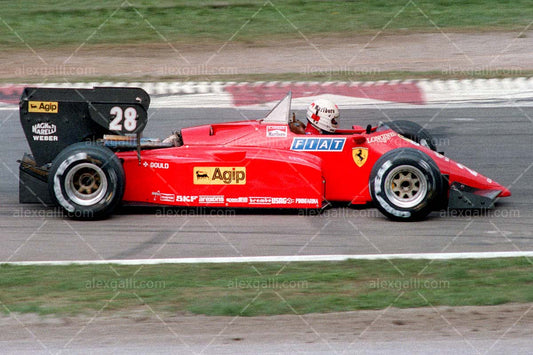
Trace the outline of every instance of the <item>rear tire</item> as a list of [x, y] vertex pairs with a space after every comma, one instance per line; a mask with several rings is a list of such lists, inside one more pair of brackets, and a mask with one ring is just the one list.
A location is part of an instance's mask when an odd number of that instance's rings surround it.
[[372, 199], [376, 206], [384, 215], [393, 220], [404, 221], [420, 220], [426, 217], [439, 203], [443, 182], [439, 169], [435, 162], [424, 153], [413, 148], [399, 148], [384, 154], [376, 163], [372, 169], [369, 182]]
[[428, 131], [418, 124], [414, 122], [405, 120], [397, 120], [385, 124], [397, 133], [421, 145], [434, 151], [437, 151], [437, 148], [435, 144], [434, 139]]
[[70, 218], [87, 220], [107, 218], [121, 201], [124, 193], [124, 187], [125, 177], [123, 168], [117, 156], [108, 148], [91, 143], [83, 142], [68, 146], [57, 155], [52, 164], [48, 180], [49, 192], [55, 202], [62, 207]]

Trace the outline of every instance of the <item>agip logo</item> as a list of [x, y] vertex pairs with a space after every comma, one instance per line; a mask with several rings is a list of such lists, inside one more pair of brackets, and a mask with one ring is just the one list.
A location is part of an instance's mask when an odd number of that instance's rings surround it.
[[39, 113], [58, 113], [58, 102], [33, 101], [29, 101], [28, 104], [28, 112]]
[[195, 185], [246, 185], [246, 167], [194, 167], [193, 172], [193, 181]]

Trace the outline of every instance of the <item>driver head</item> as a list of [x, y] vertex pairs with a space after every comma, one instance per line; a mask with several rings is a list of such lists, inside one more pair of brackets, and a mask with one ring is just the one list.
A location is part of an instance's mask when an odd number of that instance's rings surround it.
[[307, 108], [306, 117], [309, 123], [316, 128], [322, 131], [332, 133], [336, 130], [338, 126], [338, 122], [340, 114], [337, 105], [330, 101], [325, 99], [317, 99], [312, 102]]

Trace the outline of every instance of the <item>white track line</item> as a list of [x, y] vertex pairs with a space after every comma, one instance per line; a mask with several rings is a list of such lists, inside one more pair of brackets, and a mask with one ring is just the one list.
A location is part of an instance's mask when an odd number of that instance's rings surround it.
[[286, 256], [262, 256], [240, 257], [217, 257], [195, 258], [141, 259], [109, 260], [74, 260], [52, 261], [19, 261], [0, 263], [0, 265], [14, 265], [25, 266], [48, 265], [93, 265], [106, 264], [129, 265], [179, 264], [204, 263], [256, 263], [279, 262], [295, 262], [328, 261], [363, 260], [413, 259], [447, 260], [454, 259], [481, 259], [511, 257], [533, 257], [533, 251], [523, 251], [519, 252], [479, 252], [457, 253], [427, 253], [405, 254], [379, 254], [357, 255], [308, 255]]

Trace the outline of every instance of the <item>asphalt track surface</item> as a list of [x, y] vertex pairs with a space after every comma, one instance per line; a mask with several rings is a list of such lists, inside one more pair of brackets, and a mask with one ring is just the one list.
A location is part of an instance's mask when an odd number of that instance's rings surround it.
[[[21, 129], [17, 109], [0, 109], [0, 202], [0, 261], [84, 260], [259, 256], [278, 255], [364, 254], [517, 251], [533, 251], [533, 150], [533, 107], [510, 105], [506, 107], [416, 107], [401, 109], [368, 108], [362, 109], [343, 109], [341, 126], [362, 125], [397, 119], [410, 119], [423, 125], [433, 133], [441, 150], [449, 157], [509, 187], [514, 196], [500, 200], [494, 210], [481, 213], [433, 212], [426, 221], [414, 223], [389, 222], [374, 208], [353, 209], [344, 207], [335, 207], [320, 214], [273, 210], [267, 211], [202, 210], [147, 208], [123, 208], [105, 221], [85, 222], [66, 219], [58, 209], [36, 205], [22, 205], [18, 203], [18, 159], [29, 150]], [[164, 109], [150, 108], [150, 120], [144, 136], [164, 137], [178, 128], [207, 123], [261, 118], [267, 111], [227, 109]], [[304, 118], [304, 111], [296, 111], [297, 117]]]

